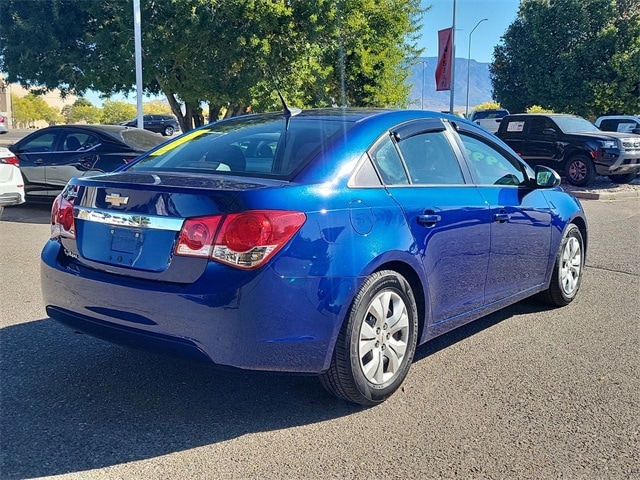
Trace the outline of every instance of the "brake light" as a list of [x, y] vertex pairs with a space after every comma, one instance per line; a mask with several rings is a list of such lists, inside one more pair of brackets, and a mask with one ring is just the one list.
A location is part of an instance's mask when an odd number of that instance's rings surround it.
[[278, 252], [295, 234], [305, 222], [307, 216], [301, 212], [274, 210], [254, 210], [226, 215], [187, 219], [183, 225], [175, 251], [176, 255], [204, 257], [242, 269], [251, 269], [260, 267]]
[[19, 166], [19, 161], [17, 157], [15, 156], [8, 156], [10, 157], [6, 157], [0, 158], [0, 163], [7, 164], [11, 164], [17, 166]]
[[61, 195], [58, 195], [53, 203], [51, 213], [51, 238], [65, 237], [68, 238], [75, 238], [75, 221], [73, 213], [73, 204]]

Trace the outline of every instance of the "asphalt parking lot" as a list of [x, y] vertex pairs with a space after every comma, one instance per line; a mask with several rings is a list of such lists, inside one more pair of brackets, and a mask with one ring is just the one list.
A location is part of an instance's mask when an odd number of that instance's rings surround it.
[[640, 479], [640, 362], [640, 199], [636, 197], [613, 200], [583, 200], [591, 230], [585, 278], [577, 300], [564, 309], [550, 309], [529, 299], [421, 346], [404, 387], [384, 404], [371, 408], [354, 407], [328, 396], [314, 378], [225, 372], [202, 365], [131, 350], [76, 333], [46, 318], [39, 292], [39, 253], [48, 235], [49, 207], [28, 205], [6, 208], [0, 222], [0, 285], [0, 384], [1, 478], [5, 480], [50, 477], [69, 479], [291, 479], [314, 478], [362, 479], [456, 478], [465, 479]]

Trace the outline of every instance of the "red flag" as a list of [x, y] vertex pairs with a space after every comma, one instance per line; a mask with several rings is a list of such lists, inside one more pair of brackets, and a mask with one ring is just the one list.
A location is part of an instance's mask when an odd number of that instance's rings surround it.
[[451, 39], [452, 35], [452, 28], [449, 28], [438, 31], [438, 42], [439, 50], [437, 67], [435, 73], [436, 87], [436, 91], [441, 91], [450, 90], [451, 84], [452, 51]]

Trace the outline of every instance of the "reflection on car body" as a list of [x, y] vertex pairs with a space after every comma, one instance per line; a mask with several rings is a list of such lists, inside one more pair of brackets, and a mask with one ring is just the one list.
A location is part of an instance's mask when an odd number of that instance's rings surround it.
[[[119, 343], [169, 352], [236, 368], [317, 375], [332, 395], [368, 406], [385, 400], [400, 386], [412, 362], [416, 346], [461, 325], [536, 293], [555, 306], [569, 305], [580, 288], [587, 242], [587, 223], [579, 201], [559, 188], [559, 175], [545, 167], [530, 168], [509, 147], [487, 131], [465, 120], [432, 112], [343, 109], [306, 110], [295, 115], [272, 114], [250, 115], [217, 122], [186, 134], [151, 151], [114, 173], [72, 179], [52, 207], [52, 235], [42, 252], [42, 286], [47, 315], [74, 328]], [[128, 201], [116, 204], [105, 201], [116, 196]]]

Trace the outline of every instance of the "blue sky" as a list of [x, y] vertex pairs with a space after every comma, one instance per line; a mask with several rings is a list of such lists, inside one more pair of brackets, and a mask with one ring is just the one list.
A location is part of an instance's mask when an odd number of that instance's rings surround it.
[[[491, 62], [493, 50], [510, 24], [515, 20], [520, 0], [456, 0], [456, 58], [467, 58], [469, 45], [469, 33], [480, 20], [487, 18], [476, 28], [471, 37], [471, 58], [480, 62]], [[453, 18], [453, 0], [422, 0], [422, 7], [431, 5], [431, 9], [424, 15], [421, 36], [417, 46], [424, 49], [422, 56], [427, 57], [433, 57], [438, 55], [437, 36], [438, 30], [451, 27]], [[101, 106], [102, 102], [97, 92], [86, 92], [85, 97], [97, 106]], [[127, 99], [120, 95], [114, 96], [113, 100], [122, 100], [135, 104], [136, 100], [135, 94], [131, 93]], [[144, 103], [153, 99], [144, 97]]]
[[[519, 0], [456, 0], [456, 58], [467, 58], [469, 45], [469, 34], [476, 24], [483, 19], [488, 19], [478, 26], [471, 36], [471, 58], [480, 62], [491, 62], [493, 50], [510, 24], [515, 20], [520, 2]], [[437, 36], [438, 30], [451, 27], [453, 18], [453, 0], [422, 0], [422, 7], [432, 6], [423, 19], [422, 37], [419, 46], [425, 49], [422, 56], [433, 57], [438, 55]]]

